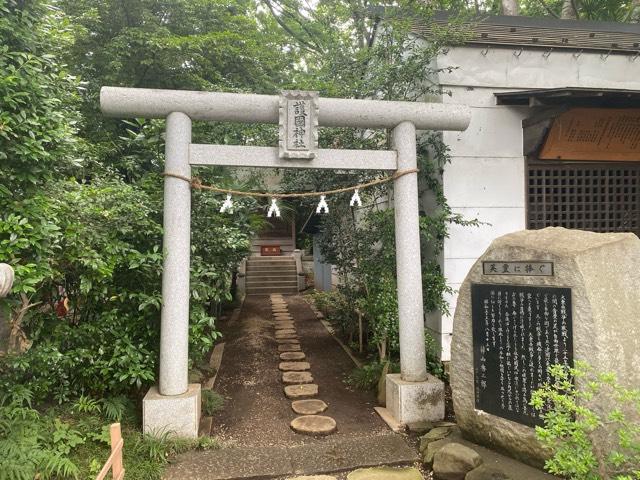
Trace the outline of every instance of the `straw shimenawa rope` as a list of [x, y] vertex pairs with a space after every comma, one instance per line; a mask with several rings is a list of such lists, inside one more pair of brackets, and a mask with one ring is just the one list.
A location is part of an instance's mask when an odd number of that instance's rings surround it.
[[268, 192], [250, 192], [231, 189], [220, 188], [215, 186], [202, 184], [199, 178], [191, 178], [181, 175], [168, 172], [162, 173], [163, 176], [175, 178], [183, 180], [189, 183], [194, 189], [211, 191], [239, 196], [261, 197], [278, 199], [287, 198], [316, 197], [322, 195], [330, 195], [340, 193], [353, 191], [385, 183], [396, 179], [408, 174], [419, 172], [419, 169], [407, 169], [398, 171], [392, 175], [371, 181], [352, 186], [331, 190], [315, 192], [270, 193]]

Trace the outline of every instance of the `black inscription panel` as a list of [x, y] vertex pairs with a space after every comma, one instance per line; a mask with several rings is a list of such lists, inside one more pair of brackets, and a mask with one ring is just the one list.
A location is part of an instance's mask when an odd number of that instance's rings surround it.
[[571, 288], [563, 288], [482, 284], [473, 284], [472, 289], [472, 319], [474, 354], [475, 400], [476, 408], [498, 416], [530, 426], [542, 424], [539, 414], [529, 404], [532, 392], [551, 379], [547, 368], [553, 364], [573, 365]]

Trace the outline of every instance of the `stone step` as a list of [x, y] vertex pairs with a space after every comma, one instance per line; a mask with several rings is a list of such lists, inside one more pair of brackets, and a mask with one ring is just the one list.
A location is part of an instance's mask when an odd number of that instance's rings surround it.
[[247, 277], [269, 277], [273, 276], [278, 277], [282, 277], [297, 278], [297, 272], [293, 269], [290, 270], [262, 270], [258, 271], [252, 270], [246, 272], [245, 275]]
[[293, 295], [298, 293], [297, 288], [285, 287], [252, 287], [247, 289], [247, 295], [268, 295], [269, 293], [278, 292], [285, 294]]
[[297, 288], [297, 281], [292, 280], [278, 281], [251, 281], [247, 280], [246, 285], [247, 288], [256, 287], [282, 287]]
[[286, 263], [295, 263], [295, 259], [291, 256], [263, 256], [265, 257], [257, 256], [252, 256], [247, 258], [247, 264], [253, 264]]
[[274, 274], [278, 275], [297, 275], [297, 271], [295, 266], [287, 267], [274, 266], [274, 267], [261, 266], [259, 267], [248, 267], [246, 270], [246, 275], [270, 275]]
[[296, 263], [292, 260], [288, 260], [284, 261], [262, 261], [254, 262], [248, 261], [246, 265], [248, 269], [249, 268], [296, 268]]
[[247, 275], [245, 281], [253, 283], [263, 282], [267, 283], [276, 282], [297, 282], [297, 277], [294, 275], [288, 275], [290, 276], [283, 275], [263, 276], [259, 276]]

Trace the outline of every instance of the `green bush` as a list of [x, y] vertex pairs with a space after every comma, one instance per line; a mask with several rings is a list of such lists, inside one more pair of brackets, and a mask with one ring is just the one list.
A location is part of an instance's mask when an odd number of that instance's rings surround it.
[[[348, 384], [360, 390], [369, 391], [375, 391], [376, 389], [386, 362], [379, 362], [375, 361], [358, 368], [354, 369], [347, 378], [347, 384]], [[394, 373], [399, 371], [399, 364], [392, 362], [389, 367], [389, 373]]]
[[536, 435], [542, 445], [552, 451], [552, 456], [544, 466], [550, 473], [578, 480], [614, 479], [619, 480], [631, 480], [640, 478], [640, 388], [628, 389], [619, 385], [615, 376], [610, 373], [598, 373], [584, 363], [576, 361], [576, 366], [570, 369], [557, 364], [549, 369], [554, 381], [533, 393], [531, 405], [543, 414], [544, 427], [536, 427]]

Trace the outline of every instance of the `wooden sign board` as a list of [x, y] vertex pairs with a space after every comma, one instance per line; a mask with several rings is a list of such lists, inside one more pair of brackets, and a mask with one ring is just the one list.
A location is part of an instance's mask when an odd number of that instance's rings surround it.
[[640, 109], [618, 109], [576, 108], [568, 111], [555, 119], [540, 155], [540, 159], [557, 160], [615, 161], [640, 161]]

